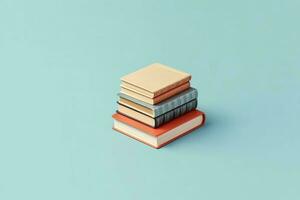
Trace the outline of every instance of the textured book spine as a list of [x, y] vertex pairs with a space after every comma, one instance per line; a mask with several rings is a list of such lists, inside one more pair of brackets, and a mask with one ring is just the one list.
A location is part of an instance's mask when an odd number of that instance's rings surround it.
[[172, 100], [165, 103], [154, 108], [154, 110], [155, 116], [159, 116], [164, 114], [164, 113], [168, 112], [173, 109], [182, 105], [195, 99], [197, 99], [198, 93], [196, 89], [194, 89], [189, 92], [183, 95], [179, 96], [176, 98], [172, 99]]
[[195, 99], [191, 101], [178, 107], [163, 114], [155, 118], [155, 128], [156, 128], [172, 120], [181, 116], [190, 111], [194, 110], [197, 106], [197, 99]]

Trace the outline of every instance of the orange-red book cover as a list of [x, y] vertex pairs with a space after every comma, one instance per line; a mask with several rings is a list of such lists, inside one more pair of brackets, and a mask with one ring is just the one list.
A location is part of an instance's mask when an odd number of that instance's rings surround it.
[[[118, 113], [113, 114], [113, 116], [112, 116], [114, 119], [129, 125], [155, 137], [157, 137], [191, 120], [201, 115], [203, 116], [203, 120], [201, 124], [193, 129], [188, 131], [173, 139], [160, 146], [154, 148], [159, 148], [171, 142], [180, 137], [189, 133], [195, 129], [201, 126], [205, 123], [205, 114], [202, 112], [197, 110], [193, 110], [186, 114], [169, 122], [169, 123], [163, 125], [157, 128], [153, 128], [135, 120], [127, 117]], [[121, 131], [121, 130], [117, 130], [120, 132], [126, 135], [128, 135], [127, 134]], [[138, 140], [148, 145], [145, 141]], [[137, 140], [139, 139], [135, 138], [133, 138]], [[154, 147], [151, 145], [150, 145], [150, 146]]]

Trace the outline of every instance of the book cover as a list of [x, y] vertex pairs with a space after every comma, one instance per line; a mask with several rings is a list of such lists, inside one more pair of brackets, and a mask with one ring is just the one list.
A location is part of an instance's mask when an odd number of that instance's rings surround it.
[[121, 87], [134, 92], [150, 98], [153, 98], [162, 94], [187, 82], [191, 79], [191, 75], [189, 74], [158, 63], [155, 63], [150, 65], [125, 76], [121, 78], [122, 84], [121, 82]]
[[144, 124], [132, 119], [125, 116], [117, 113], [113, 115], [114, 121], [113, 129], [130, 137], [146, 144], [155, 148], [160, 148], [165, 145], [189, 133], [195, 129], [201, 126], [205, 123], [205, 115], [202, 111], [194, 110], [158, 128], [152, 128]]

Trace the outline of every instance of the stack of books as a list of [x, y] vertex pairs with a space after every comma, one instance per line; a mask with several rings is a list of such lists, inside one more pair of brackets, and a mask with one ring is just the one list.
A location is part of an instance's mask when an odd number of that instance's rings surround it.
[[121, 89], [119, 95], [118, 106], [118, 110], [113, 116], [114, 122], [113, 129], [155, 148], [159, 148], [188, 133], [204, 124], [205, 120], [205, 114], [196, 109], [198, 93], [196, 89], [190, 86], [191, 75], [189, 74], [161, 64], [155, 63], [125, 76], [121, 78]]

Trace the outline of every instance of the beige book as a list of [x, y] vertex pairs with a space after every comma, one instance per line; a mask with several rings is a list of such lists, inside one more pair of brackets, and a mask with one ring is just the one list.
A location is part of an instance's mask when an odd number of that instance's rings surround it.
[[154, 118], [154, 111], [151, 109], [138, 104], [128, 100], [120, 97], [119, 102], [121, 104], [138, 111], [151, 117]]
[[189, 74], [172, 68], [158, 63], [156, 63], [148, 66], [137, 71], [127, 75], [121, 78], [122, 84], [121, 82], [121, 87], [150, 98], [153, 98], [169, 91], [187, 82], [191, 79], [191, 75]]
[[128, 95], [132, 97], [145, 102], [153, 105], [163, 101], [163, 100], [168, 99], [168, 98], [177, 94], [189, 88], [190, 87], [190, 83], [188, 82], [185, 83], [177, 87], [170, 90], [169, 91], [158, 96], [153, 98], [150, 98], [146, 96], [142, 95], [131, 90], [125, 88], [121, 88], [120, 92], [124, 94]]
[[120, 104], [118, 104], [118, 112], [120, 112], [120, 113], [136, 120], [148, 125], [152, 127], [155, 127], [155, 119], [143, 114], [136, 111]]

